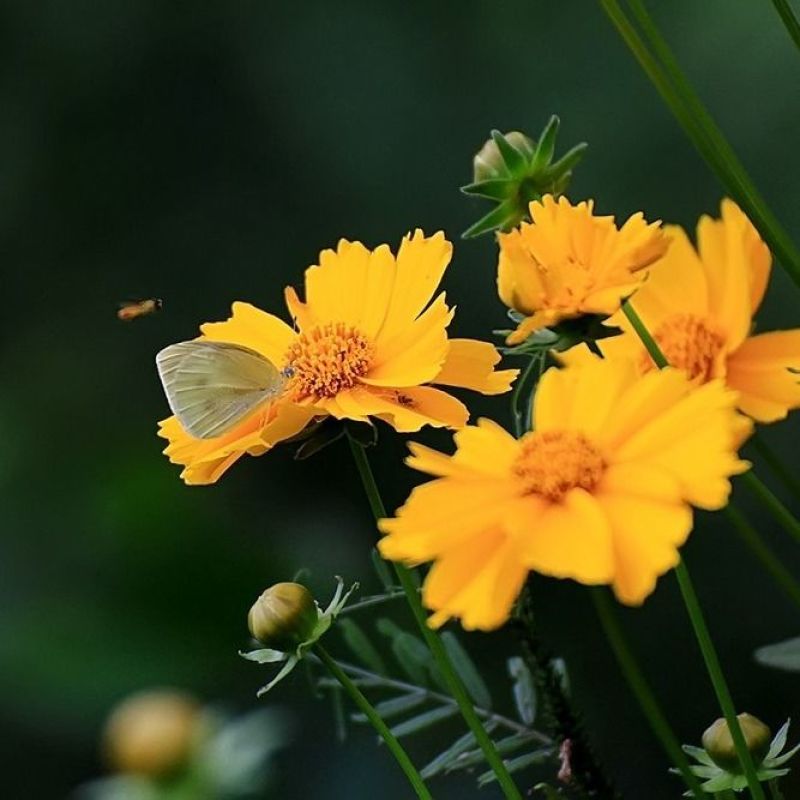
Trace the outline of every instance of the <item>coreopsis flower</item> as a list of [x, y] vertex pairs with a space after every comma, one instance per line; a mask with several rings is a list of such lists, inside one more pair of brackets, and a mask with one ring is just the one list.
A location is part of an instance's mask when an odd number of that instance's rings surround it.
[[436, 478], [416, 488], [394, 518], [382, 520], [379, 548], [384, 557], [409, 563], [434, 562], [424, 585], [424, 603], [434, 611], [429, 623], [436, 628], [451, 617], [460, 617], [464, 628], [492, 629], [504, 623], [529, 571], [588, 584], [610, 584], [621, 603], [639, 605], [654, 589], [658, 577], [679, 563], [679, 550], [692, 529], [692, 506], [716, 510], [726, 505], [730, 490], [729, 477], [748, 468], [735, 452], [751, 423], [735, 411], [736, 394], [717, 381], [695, 389], [683, 372], [669, 368], [642, 375], [627, 361], [605, 361], [596, 357], [579, 366], [547, 370], [534, 397], [533, 430], [518, 440], [486, 418], [455, 433], [456, 451], [451, 457], [414, 443], [408, 464]]
[[[680, 226], [667, 226], [664, 231], [671, 244], [665, 256], [650, 267], [648, 280], [633, 297], [633, 305], [670, 364], [685, 371], [696, 385], [720, 378], [739, 393], [739, 408], [758, 422], [771, 422], [784, 418], [790, 410], [800, 405], [800, 328], [752, 335], [753, 317], [761, 303], [768, 284], [772, 255], [746, 216], [733, 201], [726, 199], [721, 203], [721, 219], [703, 216], [698, 223], [696, 249]], [[606, 358], [632, 358], [642, 374], [656, 367], [628, 320], [620, 312], [606, 322], [623, 330], [622, 334], [597, 343]], [[564, 353], [564, 361], [571, 363], [590, 355], [584, 344]]]
[[286, 379], [281, 392], [219, 436], [199, 439], [189, 435], [174, 415], [160, 423], [159, 435], [170, 441], [164, 452], [172, 462], [185, 466], [181, 476], [187, 484], [213, 484], [242, 454], [261, 455], [278, 443], [298, 434], [313, 420], [327, 416], [363, 422], [379, 418], [401, 432], [415, 432], [425, 425], [458, 428], [467, 423], [468, 411], [461, 401], [432, 384], [468, 388], [488, 395], [507, 392], [518, 370], [494, 370], [501, 357], [491, 344], [472, 339], [448, 339], [447, 328], [455, 313], [446, 305], [444, 292], [432, 299], [450, 259], [452, 247], [441, 232], [427, 238], [419, 230], [403, 239], [396, 257], [385, 244], [372, 251], [359, 242], [340, 241], [336, 250], [323, 250], [319, 263], [305, 272], [305, 301], [301, 301], [293, 288], [286, 288], [286, 301], [296, 327], [247, 303], [234, 302], [231, 317], [223, 322], [202, 324], [200, 340], [244, 347], [272, 363]]
[[563, 196], [556, 201], [550, 194], [529, 204], [531, 223], [525, 222], [510, 232], [498, 234], [499, 247], [498, 288], [501, 300], [511, 309], [524, 317], [507, 341], [517, 345], [538, 329], [586, 315], [609, 315], [619, 310], [622, 300], [639, 288], [646, 276], [646, 268], [665, 253], [668, 243], [660, 229], [660, 222], [648, 224], [641, 213], [634, 214], [618, 229], [612, 216], [595, 216], [592, 200], [573, 205]]

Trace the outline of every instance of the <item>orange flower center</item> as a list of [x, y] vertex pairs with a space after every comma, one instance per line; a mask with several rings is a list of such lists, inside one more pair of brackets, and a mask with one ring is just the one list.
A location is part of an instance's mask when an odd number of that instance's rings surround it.
[[566, 431], [534, 432], [525, 435], [521, 440], [520, 452], [512, 467], [512, 471], [519, 480], [525, 494], [536, 494], [555, 502], [560, 501], [567, 492], [574, 488], [582, 488], [588, 491], [593, 490], [600, 480], [608, 464], [599, 449], [581, 433]]
[[[714, 377], [717, 358], [725, 343], [724, 337], [704, 319], [688, 313], [682, 313], [668, 317], [656, 330], [654, 337], [670, 365], [686, 371], [690, 379], [705, 382]], [[644, 372], [654, 368], [654, 363], [646, 352], [641, 357], [640, 368]]]
[[374, 352], [373, 344], [356, 328], [340, 322], [313, 327], [310, 331], [300, 333], [288, 350], [286, 357], [285, 369], [289, 377], [287, 391], [297, 399], [313, 398], [318, 399], [331, 398], [341, 391], [351, 388], [368, 371]]

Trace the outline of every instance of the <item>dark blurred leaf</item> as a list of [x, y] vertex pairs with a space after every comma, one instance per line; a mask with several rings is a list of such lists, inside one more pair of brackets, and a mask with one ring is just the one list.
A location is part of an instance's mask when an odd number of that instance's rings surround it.
[[797, 637], [757, 649], [754, 655], [757, 662], [765, 666], [793, 672], [800, 672], [800, 637]]
[[380, 554], [374, 546], [371, 551], [371, 559], [373, 566], [384, 589], [388, 592], [394, 590], [394, 583], [392, 573], [388, 564], [380, 555]]
[[[542, 763], [548, 759], [551, 755], [550, 749], [536, 751], [522, 755], [504, 762], [508, 770], [512, 774], [533, 765]], [[487, 785], [496, 780], [496, 775], [494, 771], [490, 770], [478, 776], [478, 783], [480, 787]]]
[[513, 657], [508, 660], [508, 671], [513, 680], [513, 694], [518, 715], [523, 723], [529, 726], [534, 723], [537, 709], [537, 699], [533, 676], [522, 658], [518, 657]]
[[429, 686], [432, 671], [434, 666], [432, 656], [424, 643], [415, 636], [402, 630], [393, 622], [384, 618], [378, 621], [377, 626], [378, 630], [390, 639], [392, 651], [398, 663], [411, 681], [419, 686]]
[[389, 674], [386, 665], [382, 658], [360, 626], [351, 618], [343, 617], [338, 620], [337, 625], [346, 643], [361, 662], [373, 672], [383, 675]]
[[[414, 709], [426, 700], [427, 694], [423, 691], [406, 694], [377, 703], [374, 707], [378, 714], [385, 720]], [[365, 714], [356, 713], [351, 715], [352, 720], [356, 722], [363, 723], [369, 721]]]
[[420, 731], [433, 725], [458, 713], [458, 707], [454, 705], [448, 705], [439, 707], [423, 713], [401, 723], [391, 728], [391, 732], [398, 738]]
[[455, 669], [476, 705], [485, 709], [491, 709], [491, 696], [489, 690], [470, 656], [461, 644], [455, 634], [450, 631], [445, 631], [441, 637], [446, 650]]

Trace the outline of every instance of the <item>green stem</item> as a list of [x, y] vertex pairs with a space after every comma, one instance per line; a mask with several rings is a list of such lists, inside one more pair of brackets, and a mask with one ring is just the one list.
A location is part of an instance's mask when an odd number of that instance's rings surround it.
[[690, 765], [677, 737], [673, 731], [626, 640], [606, 591], [598, 587], [592, 587], [590, 591], [593, 602], [607, 638], [631, 690], [636, 698], [653, 732], [659, 740], [696, 799], [706, 797], [698, 779], [690, 769]]
[[521, 401], [524, 395], [524, 390], [539, 361], [539, 355], [528, 356], [528, 362], [516, 381], [511, 397], [512, 422], [516, 438], [520, 438], [526, 430], [528, 423], [527, 418], [527, 404], [521, 409]]
[[800, 523], [782, 501], [750, 470], [739, 478], [762, 503], [768, 512], [796, 541], [800, 544]]
[[800, 24], [789, 3], [788, 0], [771, 0], [781, 18], [789, 34], [797, 47], [800, 48]]
[[781, 561], [767, 546], [761, 539], [757, 531], [737, 508], [729, 504], [725, 509], [726, 514], [742, 540], [786, 594], [796, 605], [800, 606], [800, 587], [791, 572], [787, 570]]
[[[707, 671], [719, 703], [731, 733], [737, 754], [742, 765], [752, 797], [756, 800], [765, 800], [765, 795], [757, 777], [755, 767], [740, 727], [730, 693], [687, 569], [681, 560], [675, 570], [685, 605], [706, 665]], [[660, 348], [631, 304], [629, 300], [623, 304], [623, 312], [639, 336], [655, 364], [660, 368], [668, 367], [668, 362]]]
[[767, 444], [762, 435], [757, 433], [749, 440], [752, 447], [765, 462], [775, 475], [794, 496], [800, 498], [800, 482], [790, 470], [786, 467], [776, 452]]
[[627, 0], [648, 43], [643, 40], [620, 6], [618, 0], [599, 0], [615, 27], [695, 146], [728, 192], [745, 211], [795, 283], [800, 284], [800, 255], [787, 233], [775, 217], [758, 191], [728, 142], [684, 76], [673, 54], [640, 0]]
[[688, 570], [681, 560], [675, 570], [681, 592], [713, 687], [729, 729], [752, 796], [756, 800], [765, 800], [765, 795], [757, 776], [755, 766], [737, 718], [734, 704], [696, 594]]
[[[506, 798], [510, 800], [522, 800], [522, 797], [495, 746], [482, 724], [463, 684], [455, 670], [439, 637], [428, 625], [425, 611], [422, 605], [416, 581], [411, 571], [399, 563], [394, 563], [395, 570], [410, 607], [424, 639], [464, 719], [472, 732], [490, 767], [494, 772]], [[348, 436], [348, 441], [371, 509], [376, 521], [387, 516], [380, 492], [363, 446]]]
[[398, 740], [392, 733], [384, 721], [360, 690], [321, 645], [317, 643], [313, 648], [316, 654], [333, 676], [341, 685], [357, 706], [365, 715], [383, 740], [405, 774], [409, 782], [415, 790], [417, 797], [426, 800], [432, 800], [432, 796], [425, 785], [422, 778]]

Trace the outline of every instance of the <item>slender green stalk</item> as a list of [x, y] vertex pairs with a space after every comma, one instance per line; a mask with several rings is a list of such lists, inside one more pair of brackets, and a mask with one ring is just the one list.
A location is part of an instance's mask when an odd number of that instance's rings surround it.
[[800, 606], [800, 587], [791, 572], [787, 570], [779, 558], [764, 544], [757, 531], [737, 508], [730, 504], [725, 508], [726, 514], [742, 540], [748, 547], [785, 593], [796, 605]]
[[[516, 438], [520, 438], [526, 430], [527, 426], [527, 403], [521, 408], [521, 404], [524, 394], [524, 390], [529, 382], [540, 359], [538, 355], [528, 356], [528, 362], [517, 379], [511, 398], [512, 422]], [[535, 387], [531, 387], [531, 394], [532, 392]]]
[[[744, 770], [750, 792], [754, 800], [766, 800], [763, 790], [758, 780], [752, 757], [748, 749], [737, 718], [734, 705], [715, 649], [687, 569], [681, 560], [675, 570], [685, 605], [706, 665], [708, 674], [722, 711], [731, 733], [737, 754]], [[630, 302], [626, 301], [623, 305], [623, 311], [639, 336], [655, 364], [660, 368], [668, 367], [668, 361]]]
[[789, 3], [788, 0], [771, 0], [781, 18], [789, 34], [797, 47], [800, 48], [800, 23]]
[[[439, 637], [428, 625], [415, 578], [409, 570], [400, 563], [394, 563], [394, 568], [423, 637], [453, 697], [456, 701], [463, 717], [473, 734], [506, 797], [510, 800], [522, 800], [522, 797], [495, 746], [480, 720], [461, 680], [455, 670]], [[348, 436], [350, 448], [372, 511], [376, 521], [387, 516], [380, 492], [363, 446]]]
[[754, 495], [759, 499], [770, 514], [794, 539], [800, 543], [800, 523], [782, 502], [753, 472], [749, 471], [743, 474], [740, 479], [744, 482]]
[[386, 744], [414, 789], [418, 798], [425, 800], [433, 800], [432, 796], [425, 785], [421, 776], [398, 740], [392, 733], [384, 721], [360, 690], [321, 645], [317, 642], [313, 650], [333, 676], [341, 685], [357, 706], [364, 714]]
[[652, 730], [677, 768], [691, 792], [697, 798], [702, 798], [707, 795], [700, 786], [700, 782], [691, 770], [689, 763], [677, 737], [673, 731], [626, 640], [606, 591], [598, 587], [592, 587], [590, 593], [608, 641], [617, 659], [618, 663]]
[[703, 656], [704, 661], [716, 695], [729, 729], [752, 796], [756, 800], [766, 800], [765, 795], [757, 776], [756, 769], [737, 718], [735, 707], [704, 617], [688, 571], [683, 561], [676, 566], [675, 571], [687, 611]]
[[794, 496], [800, 498], [800, 480], [787, 468], [778, 455], [767, 443], [762, 436], [757, 433], [751, 438], [750, 443], [759, 456], [763, 459], [775, 475]]
[[695, 146], [731, 196], [735, 199], [751, 219], [793, 280], [800, 286], [800, 254], [787, 234], [758, 191], [728, 142], [684, 76], [675, 58], [641, 0], [627, 0], [646, 39], [646, 43], [628, 18], [617, 0], [599, 0], [615, 27]]

